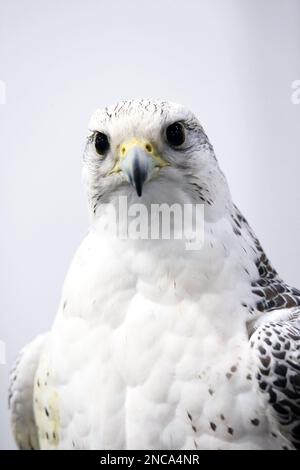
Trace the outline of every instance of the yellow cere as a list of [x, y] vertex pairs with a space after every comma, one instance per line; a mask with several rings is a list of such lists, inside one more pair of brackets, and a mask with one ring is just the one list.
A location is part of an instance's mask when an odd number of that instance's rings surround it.
[[123, 143], [119, 147], [116, 162], [113, 168], [108, 174], [117, 173], [121, 171], [120, 163], [125, 159], [130, 149], [134, 147], [139, 147], [143, 149], [156, 163], [156, 167], [159, 169], [169, 165], [157, 152], [155, 148], [149, 141], [145, 140], [141, 140], [135, 138]]

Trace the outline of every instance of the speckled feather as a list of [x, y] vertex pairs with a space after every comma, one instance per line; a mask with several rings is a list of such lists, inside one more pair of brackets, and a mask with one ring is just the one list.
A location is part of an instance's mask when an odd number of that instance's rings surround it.
[[[91, 120], [84, 157], [84, 178], [88, 195], [91, 229], [75, 256], [66, 279], [57, 317], [47, 339], [27, 346], [12, 376], [10, 399], [13, 428], [17, 443], [21, 448], [64, 449], [287, 449], [299, 448], [300, 414], [300, 333], [299, 316], [300, 292], [284, 283], [272, 267], [247, 221], [232, 202], [226, 180], [220, 170], [211, 145], [202, 127], [192, 113], [180, 105], [152, 100], [133, 100], [97, 111]], [[146, 206], [152, 203], [203, 203], [205, 207], [205, 241], [202, 250], [189, 252], [181, 240], [115, 240], [104, 227], [107, 215], [103, 203], [115, 204], [119, 195], [126, 195], [130, 204], [140, 201], [121, 175], [110, 175], [116, 152], [123, 140], [135, 136], [148, 139], [170, 164], [145, 185], [142, 200]], [[169, 149], [164, 139], [164, 127], [175, 121], [183, 122], [186, 134], [186, 143], [181, 151]], [[94, 139], [97, 130], [109, 135], [111, 150], [105, 158], [99, 158], [94, 149]]]

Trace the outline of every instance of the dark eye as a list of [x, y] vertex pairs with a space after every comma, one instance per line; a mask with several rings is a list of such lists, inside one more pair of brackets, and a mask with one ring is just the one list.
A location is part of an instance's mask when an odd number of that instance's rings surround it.
[[179, 146], [183, 144], [185, 140], [185, 133], [183, 125], [179, 122], [175, 122], [167, 127], [166, 132], [166, 136], [167, 140], [170, 145], [175, 147]]
[[109, 141], [107, 135], [103, 133], [99, 132], [98, 132], [95, 137], [95, 147], [98, 154], [103, 155], [109, 150]]

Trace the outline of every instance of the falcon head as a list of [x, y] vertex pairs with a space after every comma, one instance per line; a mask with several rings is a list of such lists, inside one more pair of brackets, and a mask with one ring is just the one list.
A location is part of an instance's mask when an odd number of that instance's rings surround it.
[[123, 101], [112, 106], [97, 110], [91, 118], [84, 156], [84, 179], [87, 189], [91, 212], [96, 215], [99, 204], [111, 202], [120, 195], [126, 195], [131, 202], [157, 203], [203, 203], [210, 209], [224, 208], [229, 197], [227, 184], [216, 160], [213, 149], [202, 127], [196, 117], [185, 107], [170, 102], [154, 100]]

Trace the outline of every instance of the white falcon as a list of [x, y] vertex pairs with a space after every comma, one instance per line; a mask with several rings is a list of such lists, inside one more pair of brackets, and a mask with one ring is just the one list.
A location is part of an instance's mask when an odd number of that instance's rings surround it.
[[[84, 175], [91, 216], [91, 229], [78, 250], [67, 275], [57, 316], [50, 332], [36, 339], [23, 350], [11, 375], [9, 399], [13, 432], [19, 448], [64, 449], [300, 449], [300, 292], [284, 283], [270, 264], [251, 228], [232, 201], [226, 180], [220, 170], [212, 147], [203, 129], [194, 115], [184, 107], [169, 102], [149, 100], [134, 100], [123, 102], [96, 112], [91, 119], [84, 157]], [[141, 239], [112, 236], [107, 209], [109, 204], [117, 210], [120, 196], [126, 196], [129, 208], [139, 202], [148, 208], [153, 204], [204, 204], [204, 246], [198, 250], [187, 250], [183, 240]]]

